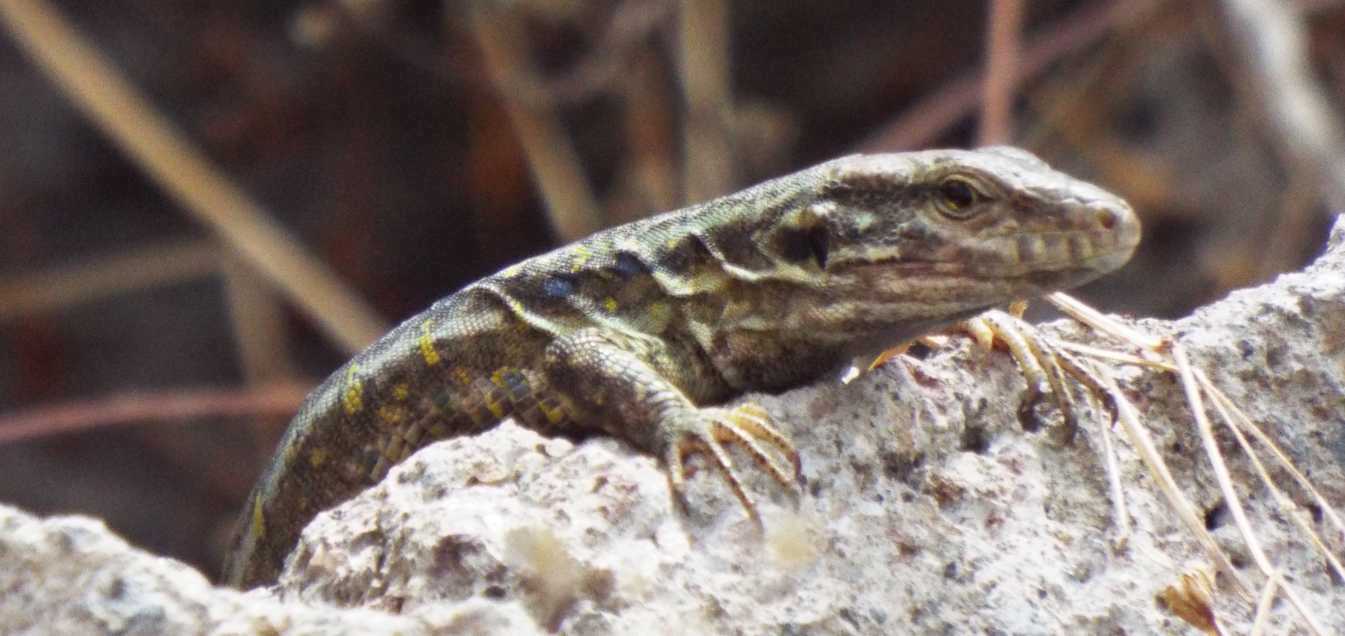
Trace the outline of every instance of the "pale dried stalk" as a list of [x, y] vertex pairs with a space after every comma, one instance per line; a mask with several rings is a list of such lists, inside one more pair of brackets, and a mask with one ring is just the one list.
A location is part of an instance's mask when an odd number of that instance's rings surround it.
[[1045, 296], [1045, 299], [1067, 315], [1086, 325], [1130, 343], [1144, 351], [1156, 351], [1161, 349], [1164, 342], [1162, 338], [1140, 332], [1106, 315], [1063, 292], [1056, 292]]
[[1205, 412], [1199, 384], [1196, 380], [1184, 347], [1175, 343], [1172, 347], [1172, 354], [1179, 370], [1180, 378], [1189, 406], [1197, 424], [1197, 430], [1219, 486], [1241, 536], [1258, 566], [1267, 577], [1278, 582], [1285, 596], [1312, 632], [1316, 634], [1324, 633], [1295, 591], [1283, 581], [1280, 572], [1273, 565], [1265, 553], [1247, 518], [1239, 496], [1233, 487], [1232, 480], [1213, 434], [1212, 425]]
[[[1312, 541], [1314, 545], [1323, 555], [1339, 579], [1345, 580], [1345, 569], [1316, 531], [1311, 528], [1302, 517], [1300, 509], [1275, 484], [1259, 457], [1253, 450], [1240, 429], [1243, 426], [1253, 426], [1248, 419], [1245, 424], [1239, 424], [1234, 417], [1234, 413], [1245, 420], [1246, 416], [1225, 396], [1217, 389], [1202, 370], [1196, 369], [1195, 374], [1203, 389], [1212, 398], [1211, 402], [1251, 462], [1259, 477], [1279, 505], [1282, 512], [1296, 524]], [[1333, 509], [1310, 483], [1303, 483], [1303, 488], [1313, 496], [1317, 504], [1324, 511], [1324, 516], [1334, 524], [1339, 524], [1340, 520]], [[1288, 465], [1289, 470], [1293, 470], [1292, 465]]]
[[1123, 548], [1128, 544], [1132, 531], [1128, 509], [1120, 476], [1120, 472], [1116, 450], [1112, 439], [1114, 434], [1108, 426], [1103, 426], [1101, 432], [1104, 457], [1108, 480], [1109, 488], [1113, 502], [1114, 513], [1118, 530], [1113, 540], [1113, 547], [1119, 549]]
[[[1322, 539], [1300, 514], [1296, 505], [1276, 487], [1268, 472], [1243, 435], [1244, 429], [1265, 446], [1301, 487], [1310, 494], [1338, 533], [1345, 532], [1345, 526], [1330, 505], [1283, 453], [1236, 405], [1213, 384], [1202, 370], [1192, 368], [1183, 348], [1152, 335], [1140, 333], [1061, 293], [1047, 298], [1064, 312], [1087, 326], [1126, 341], [1148, 354], [1145, 358], [1083, 345], [1062, 344], [1061, 348], [1095, 358], [1176, 373], [1180, 377], [1204, 447], [1213, 467], [1218, 483], [1242, 536], [1258, 565], [1270, 582], [1263, 592], [1258, 612], [1266, 612], [1277, 591], [1281, 590], [1312, 633], [1324, 633], [1299, 595], [1285, 583], [1281, 574], [1270, 563], [1251, 528], [1226, 466], [1212, 434], [1212, 426], [1205, 413], [1201, 393], [1209, 396], [1212, 404], [1252, 463], [1255, 470], [1282, 510], [1299, 528], [1325, 558], [1337, 577], [1345, 578], [1345, 569]], [[1115, 394], [1118, 400], [1118, 418], [1124, 425], [1133, 415], [1133, 406]], [[1140, 453], [1152, 474], [1167, 470], [1152, 464], [1145, 451]], [[1105, 378], [1111, 393], [1115, 381], [1095, 364], [1094, 368]], [[1177, 505], [1164, 487], [1165, 494], [1185, 521], [1187, 512]], [[1161, 353], [1170, 353], [1176, 365], [1159, 358]], [[1264, 626], [1265, 614], [1258, 613], [1258, 623]], [[1166, 481], [1159, 477], [1160, 487]]]
[[1151, 438], [1140, 422], [1137, 411], [1116, 384], [1115, 379], [1100, 366], [1095, 364], [1093, 368], [1116, 405], [1117, 418], [1133, 447], [1172, 508], [1206, 553], [1233, 582], [1236, 590], [1243, 598], [1250, 600], [1251, 586], [1237, 570], [1206, 528], [1196, 511], [1195, 506], [1182, 494], [1166, 464]]
[[680, 79], [686, 107], [684, 130], [684, 198], [688, 201], [704, 201], [728, 193], [736, 180], [732, 131], [733, 112], [731, 75], [729, 71], [730, 45], [729, 14], [731, 4], [718, 0], [684, 0], [680, 5], [677, 36]]
[[981, 84], [982, 92], [981, 122], [978, 137], [978, 145], [988, 145], [1009, 143], [1013, 133], [1012, 116], [1013, 97], [1018, 83], [1018, 72], [1022, 55], [1021, 45], [1024, 4], [1022, 0], [992, 0], [986, 39], [987, 60]]
[[[1240, 409], [1210, 381], [1203, 371], [1196, 369], [1196, 376], [1220, 413], [1230, 413], [1229, 426], [1257, 468], [1263, 482], [1278, 496], [1284, 496], [1275, 486], [1260, 461], [1243, 438], [1242, 431], [1248, 432], [1267, 448], [1280, 466], [1288, 472], [1302, 489], [1309, 494], [1340, 537], [1345, 537], [1345, 523], [1314, 485], [1296, 468], [1284, 452]], [[1078, 301], [1062, 293], [1052, 295], [1062, 297], [1072, 309], [1081, 308], [1085, 310], [1069, 313], [1076, 319], [1093, 328], [1130, 341], [1134, 346], [1141, 346], [1140, 342], [1151, 340], [1149, 334], [1139, 334]], [[1061, 348], [1095, 358], [1178, 373], [1178, 367], [1154, 358], [1141, 358], [1122, 353], [1071, 343], [1061, 343]], [[1291, 514], [1294, 508], [1292, 502], [1285, 500], [1286, 512], [1307, 534], [1322, 553], [1340, 578], [1345, 579], [1345, 569], [1317, 534], [1296, 515]], [[1061, 299], [1051, 298], [1053, 303]]]
[[1279, 584], [1279, 579], [1267, 579], [1256, 608], [1255, 616], [1252, 628], [1249, 633], [1253, 636], [1258, 636], [1264, 632], [1267, 623], [1270, 617]]

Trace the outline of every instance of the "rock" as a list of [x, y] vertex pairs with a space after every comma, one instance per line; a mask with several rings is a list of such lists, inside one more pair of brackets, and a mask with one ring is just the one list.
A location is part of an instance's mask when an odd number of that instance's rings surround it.
[[77, 515], [41, 520], [11, 507], [0, 505], [0, 634], [120, 634], [133, 635], [209, 633], [218, 634], [314, 634], [429, 633], [439, 631], [469, 634], [517, 633], [514, 628], [527, 628], [528, 618], [482, 602], [468, 602], [453, 607], [439, 606], [401, 616], [384, 612], [279, 602], [258, 591], [246, 594], [230, 589], [213, 587], [199, 572], [180, 562], [154, 556], [130, 546], [110, 532], [102, 522]]

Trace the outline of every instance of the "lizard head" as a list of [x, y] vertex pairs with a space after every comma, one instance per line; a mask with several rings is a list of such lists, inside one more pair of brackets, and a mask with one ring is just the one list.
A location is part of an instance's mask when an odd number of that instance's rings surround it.
[[1121, 267], [1131, 256], [1141, 236], [1138, 219], [1126, 201], [1100, 188], [1057, 171], [1026, 151], [1003, 146], [974, 150], [934, 150], [911, 153], [848, 156], [823, 165], [818, 197], [781, 211], [760, 238], [776, 255], [776, 260], [812, 270], [813, 288], [828, 297], [838, 315], [865, 316], [875, 324], [913, 323], [969, 314], [989, 306], [1076, 286]]

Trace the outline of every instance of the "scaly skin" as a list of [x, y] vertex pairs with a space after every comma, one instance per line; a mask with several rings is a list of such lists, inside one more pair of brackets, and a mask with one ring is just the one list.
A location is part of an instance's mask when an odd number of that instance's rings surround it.
[[715, 406], [748, 391], [779, 391], [818, 379], [860, 354], [912, 338], [1003, 303], [1081, 284], [1124, 265], [1139, 240], [1139, 223], [1128, 205], [1117, 196], [1053, 170], [1025, 151], [1000, 147], [975, 151], [943, 150], [840, 158], [710, 202], [611, 229], [525, 261], [470, 285], [408, 320], [338, 370], [308, 397], [248, 502], [225, 575], [229, 583], [244, 588], [273, 581], [303, 527], [320, 511], [334, 506], [380, 480], [390, 467], [430, 441], [484, 431], [508, 417], [549, 435], [606, 432], [664, 460], [675, 496], [682, 493], [686, 455], [706, 452], [754, 520], [757, 515], [723, 447], [737, 443], [779, 482], [793, 486], [799, 469], [798, 455], [760, 407], [748, 404], [729, 411]]

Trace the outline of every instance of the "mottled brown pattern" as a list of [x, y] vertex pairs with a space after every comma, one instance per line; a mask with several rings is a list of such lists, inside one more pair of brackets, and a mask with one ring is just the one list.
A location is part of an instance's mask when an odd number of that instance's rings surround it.
[[791, 486], [798, 469], [798, 454], [757, 406], [721, 409], [715, 406], [749, 390], [781, 390], [818, 378], [858, 353], [905, 340], [997, 304], [1077, 285], [1123, 265], [1138, 242], [1139, 225], [1129, 207], [1116, 196], [1057, 172], [1021, 149], [990, 148], [977, 151], [943, 150], [840, 158], [711, 202], [612, 229], [515, 265], [469, 286], [402, 324], [330, 376], [304, 403], [248, 503], [225, 577], [240, 588], [273, 581], [303, 527], [313, 516], [377, 482], [390, 467], [432, 440], [479, 432], [512, 415], [524, 425], [552, 434], [609, 433], [663, 459], [676, 495], [684, 485], [683, 460], [689, 453], [706, 452], [754, 519], [756, 509], [723, 458], [723, 444], [739, 444], [779, 481]]

